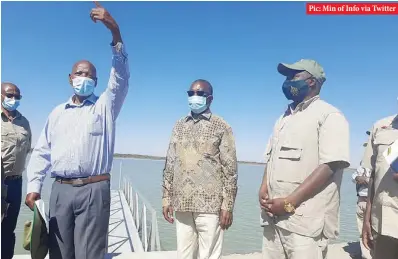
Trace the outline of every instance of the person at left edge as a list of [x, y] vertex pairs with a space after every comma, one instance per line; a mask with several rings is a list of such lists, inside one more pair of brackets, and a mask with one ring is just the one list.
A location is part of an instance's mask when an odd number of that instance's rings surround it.
[[75, 64], [69, 77], [69, 81], [74, 91], [74, 95], [66, 102], [56, 107], [50, 114], [32, 154], [27, 172], [28, 179], [26, 203], [32, 210], [35, 200], [39, 200], [44, 179], [48, 170], [55, 179], [52, 186], [49, 205], [49, 255], [51, 259], [96, 259], [103, 258], [106, 252], [107, 234], [110, 212], [110, 172], [113, 160], [115, 136], [115, 123], [128, 91], [129, 72], [127, 55], [118, 25], [111, 15], [99, 3], [95, 2], [96, 8], [92, 9], [90, 16], [94, 22], [101, 21], [110, 31], [113, 37], [111, 45], [113, 54], [111, 71], [107, 89], [98, 97], [93, 94], [94, 89], [97, 84], [96, 69], [89, 61], [80, 61]]
[[15, 231], [20, 210], [22, 197], [22, 174], [25, 169], [26, 158], [31, 148], [31, 132], [29, 122], [18, 110], [19, 105], [22, 97], [19, 89], [14, 83], [2, 82], [1, 87], [1, 143], [2, 163], [4, 163], [5, 178], [4, 183], [6, 187], [6, 203], [8, 203], [8, 208], [1, 226], [1, 258], [10, 259], [13, 257], [15, 244]]

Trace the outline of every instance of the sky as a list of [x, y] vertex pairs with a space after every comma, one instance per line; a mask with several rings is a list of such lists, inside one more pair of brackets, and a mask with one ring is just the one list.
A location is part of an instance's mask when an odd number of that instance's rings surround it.
[[[234, 132], [239, 160], [262, 161], [267, 140], [277, 119], [284, 111], [288, 103], [281, 90], [284, 78], [275, 70], [279, 62], [292, 63], [303, 58], [315, 59], [324, 67], [327, 79], [321, 93], [321, 98], [343, 111], [350, 125], [350, 149], [352, 166], [357, 166], [363, 153], [362, 143], [367, 139], [365, 133], [377, 120], [396, 113], [398, 106], [397, 95], [396, 67], [398, 39], [396, 28], [398, 16], [379, 16], [305, 15], [305, 2], [102, 2], [118, 23], [129, 55], [130, 73], [130, 89], [117, 123], [115, 152], [165, 156], [174, 123], [189, 112], [186, 92], [193, 81], [200, 78], [210, 81], [214, 89], [213, 113], [220, 115], [230, 124]], [[23, 96], [19, 110], [29, 119], [35, 144], [51, 109], [66, 101], [74, 92], [68, 82], [68, 76], [74, 63], [82, 59], [90, 60], [97, 67], [98, 85], [94, 93], [101, 94], [107, 86], [111, 64], [110, 33], [103, 24], [92, 22], [89, 16], [90, 11], [95, 5], [91, 2], [1, 2], [1, 80], [12, 82], [18, 85]]]

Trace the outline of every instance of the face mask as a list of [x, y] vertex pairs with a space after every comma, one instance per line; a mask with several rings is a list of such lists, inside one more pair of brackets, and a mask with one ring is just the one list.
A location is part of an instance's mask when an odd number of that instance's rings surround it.
[[80, 96], [90, 96], [94, 91], [95, 86], [95, 82], [94, 80], [90, 78], [77, 76], [72, 81], [73, 86], [74, 90], [75, 93]]
[[205, 111], [208, 107], [206, 103], [207, 98], [203, 96], [199, 96], [195, 95], [194, 96], [188, 97], [188, 100], [189, 106], [192, 112], [196, 114], [199, 114]]
[[17, 99], [5, 97], [3, 103], [2, 101], [2, 105], [5, 109], [9, 111], [13, 111], [17, 109], [20, 103], [20, 100], [15, 100]]
[[295, 103], [301, 103], [305, 98], [307, 96], [310, 89], [308, 85], [305, 80], [299, 80], [295, 81], [289, 80], [287, 80], [283, 83], [282, 88], [283, 92], [288, 100], [292, 100]]

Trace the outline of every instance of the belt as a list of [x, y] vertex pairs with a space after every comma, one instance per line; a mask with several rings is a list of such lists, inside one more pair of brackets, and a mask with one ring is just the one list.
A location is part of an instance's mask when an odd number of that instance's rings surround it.
[[7, 176], [6, 175], [5, 180], [17, 180], [22, 178], [22, 176], [20, 175], [13, 175], [9, 176]]
[[110, 180], [110, 174], [103, 174], [101, 175], [97, 175], [84, 178], [70, 178], [56, 177], [55, 181], [56, 181], [62, 184], [69, 184], [75, 187], [78, 187], [83, 186], [87, 184], [95, 183], [103, 181]]

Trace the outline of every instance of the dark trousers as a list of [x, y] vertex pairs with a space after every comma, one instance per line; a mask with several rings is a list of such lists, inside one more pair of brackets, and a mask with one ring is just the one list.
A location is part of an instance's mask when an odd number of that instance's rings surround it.
[[22, 178], [16, 179], [9, 179], [5, 178], [4, 183], [7, 187], [7, 194], [6, 201], [9, 205], [6, 215], [1, 224], [1, 259], [10, 259], [14, 256], [15, 238], [15, 230], [21, 205], [22, 195]]
[[50, 220], [49, 225], [49, 255], [50, 259], [103, 259], [107, 249], [107, 239], [110, 211], [110, 180], [77, 187], [67, 184], [54, 181], [50, 198], [49, 211]]

